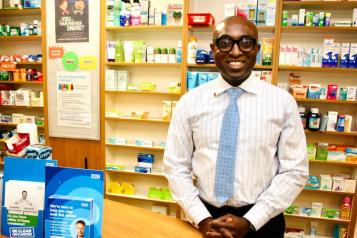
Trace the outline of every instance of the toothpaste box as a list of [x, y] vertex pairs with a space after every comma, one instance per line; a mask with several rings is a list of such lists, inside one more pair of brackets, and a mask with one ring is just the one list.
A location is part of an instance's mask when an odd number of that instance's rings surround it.
[[341, 54], [340, 67], [343, 68], [348, 68], [349, 57], [350, 47], [350, 43], [342, 43], [341, 46]]
[[357, 68], [357, 43], [351, 43], [350, 49], [349, 60], [349, 68]]
[[25, 148], [25, 158], [35, 159], [46, 160], [52, 160], [52, 148], [48, 146], [40, 145], [31, 145]]
[[341, 44], [339, 43], [335, 43], [332, 49], [332, 55], [330, 67], [337, 67], [340, 53], [340, 46]]

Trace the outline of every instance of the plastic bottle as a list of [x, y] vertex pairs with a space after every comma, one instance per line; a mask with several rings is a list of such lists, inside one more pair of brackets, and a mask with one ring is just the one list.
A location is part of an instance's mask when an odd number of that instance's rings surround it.
[[301, 106], [302, 107], [299, 107], [300, 118], [301, 118], [302, 123], [304, 130], [306, 127], [306, 117], [305, 108]]
[[182, 41], [178, 41], [178, 45], [176, 51], [176, 63], [182, 63]]
[[165, 9], [162, 11], [161, 20], [161, 25], [167, 25], [167, 13]]
[[197, 38], [193, 36], [192, 36], [188, 44], [187, 55], [187, 63], [190, 64], [195, 64], [196, 62], [197, 46]]
[[352, 207], [351, 202], [352, 204], [351, 198], [346, 196], [345, 198], [344, 196], [343, 203], [340, 208], [340, 218], [343, 219], [348, 220], [350, 219], [351, 209]]
[[308, 115], [307, 121], [308, 123], [307, 125], [308, 129], [313, 130], [319, 130], [320, 126], [320, 120], [319, 109], [317, 108], [311, 108], [310, 112], [311, 111]]
[[141, 6], [139, 2], [139, 0], [134, 0], [134, 1], [131, 7], [131, 13], [130, 22], [132, 26], [137, 26], [141, 24]]

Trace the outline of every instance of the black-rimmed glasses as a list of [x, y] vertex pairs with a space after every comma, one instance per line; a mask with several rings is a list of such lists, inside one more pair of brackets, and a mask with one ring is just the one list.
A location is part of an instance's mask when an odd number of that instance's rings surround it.
[[218, 49], [223, 52], [230, 52], [233, 48], [234, 44], [237, 44], [241, 52], [249, 52], [253, 50], [256, 44], [256, 39], [255, 39], [245, 36], [242, 37], [237, 40], [235, 40], [231, 37], [228, 35], [223, 35], [216, 39], [215, 38], [215, 43]]

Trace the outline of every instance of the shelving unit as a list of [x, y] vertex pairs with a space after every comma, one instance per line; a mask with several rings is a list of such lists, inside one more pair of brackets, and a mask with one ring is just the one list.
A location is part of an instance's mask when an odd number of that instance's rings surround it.
[[[117, 136], [121, 136], [122, 132], [140, 135], [148, 139], [153, 133], [164, 139], [169, 121], [147, 119], [141, 120], [129, 118], [111, 118], [105, 116], [106, 110], [111, 108], [126, 109], [124, 102], [134, 106], [133, 110], [140, 110], [136, 107], [141, 103], [142, 110], [154, 109], [151, 104], [158, 104], [163, 100], [178, 100], [180, 96], [186, 92], [186, 71], [216, 71], [216, 66], [212, 64], [201, 65], [197, 64], [188, 64], [186, 59], [188, 42], [191, 35], [199, 36], [199, 49], [209, 49], [209, 44], [212, 40], [213, 27], [195, 27], [187, 25], [187, 18], [185, 17], [183, 26], [176, 27], [162, 26], [118, 27], [105, 27], [105, 3], [102, 3], [102, 42], [101, 46], [102, 52], [102, 110], [101, 114], [102, 128], [102, 154], [106, 162], [135, 162], [136, 152], [150, 151], [155, 154], [155, 160], [161, 162], [164, 149], [160, 148], [139, 147], [134, 145], [113, 145], [107, 143], [109, 137], [115, 135], [111, 132], [118, 132]], [[349, 11], [357, 6], [357, 1], [277, 1], [277, 8], [275, 26], [258, 26], [259, 38], [274, 38], [273, 53], [273, 61], [271, 66], [256, 65], [255, 69], [272, 71], [272, 81], [274, 85], [284, 81], [286, 76], [290, 72], [297, 72], [304, 74], [315, 75], [328, 83], [331, 83], [325, 77], [339, 76], [344, 77], [354, 77], [351, 81], [356, 86], [357, 69], [310, 67], [279, 65], [279, 53], [280, 45], [286, 36], [290, 36], [294, 40], [304, 40], [306, 45], [309, 37], [316, 39], [321, 36], [321, 44], [325, 36], [337, 35], [340, 39], [346, 35], [352, 39], [357, 32], [357, 27], [281, 27], [282, 10], [296, 10], [303, 8], [310, 10], [337, 10]], [[151, 31], [151, 35], [158, 38], [159, 34], [165, 34], [165, 38], [173, 34], [182, 33], [176, 40], [182, 40], [182, 64], [134, 63], [116, 63], [106, 62], [105, 47], [105, 42], [109, 39], [114, 41], [123, 38], [127, 40], [143, 40]], [[137, 71], [141, 70], [148, 74], [160, 74], [160, 84], [167, 79], [160, 71], [181, 73], [182, 93], [168, 93], [163, 90], [156, 92], [130, 91], [106, 91], [104, 82], [105, 76], [105, 69], [112, 69], [127, 70], [134, 73], [134, 78], [139, 77]], [[353, 211], [351, 222], [344, 220], [286, 215], [288, 224], [293, 226], [302, 222], [307, 226], [309, 221], [314, 220], [321, 222], [320, 226], [325, 227], [325, 222], [327, 228], [323, 230], [328, 237], [332, 235], [331, 228], [334, 223], [345, 224], [349, 229], [349, 238], [353, 237], [357, 211]], [[304, 190], [297, 199], [298, 202], [302, 201], [317, 202], [326, 198], [327, 206], [332, 204], [337, 208], [342, 201], [343, 195], [353, 196], [353, 207], [356, 207], [356, 194], [318, 190], [312, 191]], [[197, 0], [183, 0], [185, 7], [185, 12], [212, 12], [217, 22], [224, 18], [224, 3], [232, 3], [227, 0], [219, 1], [208, 0], [203, 4]], [[343, 143], [347, 140], [350, 145], [357, 145], [357, 132], [346, 133], [342, 132], [317, 132], [305, 131], [309, 143], [322, 142]], [[309, 163], [312, 170], [321, 169], [326, 173], [330, 173], [341, 170], [350, 172], [357, 180], [357, 163], [348, 162], [311, 160]], [[132, 171], [107, 171], [107, 181], [134, 177], [141, 178], [141, 185], [164, 184], [167, 182], [162, 175], [146, 174], [139, 174]], [[299, 104], [309, 105], [316, 104], [328, 107], [341, 107], [346, 111], [350, 110], [356, 112], [356, 101], [321, 100], [309, 99], [296, 99]], [[140, 200], [136, 205], [151, 208], [145, 203], [150, 202], [145, 196], [141, 197], [116, 195], [107, 193], [107, 197], [120, 200]], [[163, 179], [159, 182], [153, 179]], [[295, 223], [295, 219], [300, 221]], [[127, 125], [128, 129], [124, 130]]]
[[156, 119], [152, 118], [148, 118], [140, 119], [128, 117], [106, 117], [107, 120], [124, 121], [129, 121], [142, 122], [157, 123], [161, 123], [168, 124], [171, 122], [168, 120]]
[[[276, 32], [278, 30], [277, 43], [274, 49], [278, 52], [281, 44], [292, 44], [301, 46], [307, 48], [317, 47], [318, 43], [322, 46], [324, 38], [335, 38], [337, 42], [355, 42], [357, 31], [357, 27], [316, 27], [294, 26], [281, 26], [282, 14], [283, 10], [298, 13], [299, 9], [303, 7], [307, 11], [323, 11], [332, 12], [332, 16], [337, 18], [342, 17], [344, 13], [347, 18], [352, 17], [352, 9], [357, 7], [357, 1], [281, 1]], [[311, 207], [311, 202], [322, 202], [326, 208], [339, 208], [342, 203], [343, 196], [349, 196], [353, 198], [351, 220], [333, 219], [294, 215], [285, 215], [288, 227], [304, 229], [308, 234], [310, 227], [310, 221], [318, 221], [318, 235], [332, 236], [334, 224], [341, 224], [347, 227], [349, 231], [348, 236], [350, 238], [356, 237], [356, 214], [357, 198], [356, 193], [351, 193], [304, 189], [293, 204], [305, 207]], [[275, 74], [275, 82], [286, 82], [289, 72], [296, 72], [301, 76], [304, 84], [315, 83], [326, 85], [330, 83], [334, 83], [345, 86], [356, 86], [357, 69], [345, 68], [299, 67], [301, 66], [278, 65], [272, 70], [277, 72]], [[343, 144], [353, 146], [357, 146], [357, 134], [355, 126], [352, 132], [320, 131], [313, 131], [305, 130], [307, 141], [309, 143], [325, 142], [333, 144]], [[310, 160], [310, 174], [318, 176], [320, 174], [332, 174], [335, 172], [342, 172], [351, 175], [353, 179], [357, 179], [357, 163], [340, 161], [332, 161]], [[305, 107], [319, 107], [324, 112], [328, 110], [339, 111], [345, 114], [351, 113], [355, 118], [357, 101], [322, 100], [316, 99], [307, 99], [296, 98], [297, 103], [301, 104]], [[279, 54], [275, 54], [275, 61], [279, 63]]]
[[[37, 126], [39, 135], [43, 133], [48, 144], [48, 132], [47, 109], [47, 100], [46, 61], [46, 46], [45, 42], [46, 37], [45, 32], [46, 27], [45, 14], [45, 1], [42, 1], [42, 5], [40, 9], [32, 9], [6, 10], [4, 9], [0, 10], [0, 17], [2, 21], [1, 24], [15, 25], [19, 25], [20, 22], [31, 23], [35, 20], [41, 21], [42, 27], [42, 35], [26, 36], [0, 36], [0, 54], [11, 55], [31, 55], [42, 54], [42, 62], [16, 62], [16, 68], [34, 68], [43, 73], [43, 81], [21, 81], [17, 82], [11, 81], [0, 81], [0, 84], [10, 86], [15, 90], [19, 88], [30, 88], [31, 90], [43, 92], [44, 103], [44, 107], [22, 106], [12, 106], [0, 105], [0, 114], [10, 115], [13, 113], [21, 113], [25, 115], [36, 116], [43, 116], [45, 120], [45, 126]], [[18, 125], [14, 123], [0, 123], [1, 130], [14, 128]]]
[[[122, 174], [133, 175], [141, 176], [144, 174], [142, 173], [138, 173], [133, 170], [113, 170], [107, 169], [106, 172], [111, 173], [118, 173]], [[163, 177], [164, 177], [164, 174], [160, 173], [152, 172], [150, 173], [145, 173], [146, 176]]]
[[147, 196], [141, 195], [132, 195], [120, 194], [106, 193], [107, 196], [112, 197], [122, 198], [133, 199], [141, 200], [146, 201], [160, 203], [167, 204], [171, 204], [176, 205], [176, 202], [172, 200], [166, 200], [156, 199], [148, 198]]
[[148, 147], [140, 146], [129, 144], [122, 144], [124, 145], [118, 144], [113, 144], [107, 143], [106, 146], [112, 147], [125, 148], [136, 149], [143, 150], [160, 151], [164, 151], [164, 148], [162, 147]]

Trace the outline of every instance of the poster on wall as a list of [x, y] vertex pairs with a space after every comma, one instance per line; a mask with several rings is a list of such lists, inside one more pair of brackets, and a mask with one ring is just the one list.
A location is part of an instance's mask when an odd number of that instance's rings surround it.
[[58, 71], [57, 74], [57, 122], [59, 126], [69, 127], [86, 128], [92, 128], [91, 105], [91, 78], [89, 72], [70, 72]]
[[89, 42], [89, 16], [88, 18], [89, 0], [55, 0], [55, 17], [56, 39], [56, 43], [86, 42]]

